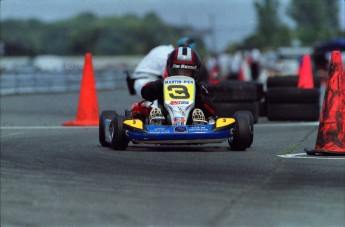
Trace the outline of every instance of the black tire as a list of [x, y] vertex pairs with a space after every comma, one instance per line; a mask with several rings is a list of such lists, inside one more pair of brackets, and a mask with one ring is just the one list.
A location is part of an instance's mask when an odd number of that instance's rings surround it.
[[267, 106], [267, 116], [268, 120], [275, 121], [318, 121], [319, 119], [320, 111], [320, 107], [319, 102], [315, 103], [300, 103], [296, 104], [286, 103], [281, 104], [273, 103], [268, 103]]
[[[267, 80], [267, 88], [278, 87], [296, 87], [298, 86], [299, 76], [297, 75], [291, 75], [287, 76], [283, 76], [269, 77]], [[320, 88], [321, 82], [321, 77], [318, 76], [314, 76], [313, 79], [315, 88]]]
[[266, 98], [266, 102], [269, 103], [295, 103], [293, 104], [302, 103], [319, 103], [320, 97], [320, 93], [319, 89], [303, 89], [291, 87], [279, 87], [281, 88], [275, 87], [277, 88], [269, 88], [267, 91]]
[[230, 141], [231, 140], [228, 141], [231, 148], [236, 151], [245, 151], [250, 145], [250, 127], [249, 123], [245, 118], [241, 117], [237, 118], [236, 119], [236, 127], [234, 131], [234, 138]]
[[209, 96], [212, 101], [215, 102], [234, 102], [253, 101], [258, 100], [257, 91], [257, 86], [254, 84], [250, 82], [234, 81], [224, 81], [219, 84], [215, 85], [209, 85], [207, 88], [209, 92]]
[[259, 103], [258, 101], [255, 101], [251, 102], [243, 102], [235, 103], [237, 102], [232, 103], [216, 102], [214, 103], [216, 110], [216, 115], [219, 117], [233, 117], [236, 112], [239, 111], [250, 111], [252, 114], [254, 123], [258, 123], [259, 113]]
[[254, 84], [256, 86], [257, 98], [258, 101], [262, 100], [264, 97], [265, 96], [264, 87], [263, 83], [258, 82], [254, 81], [250, 81], [252, 82], [248, 82]]
[[263, 116], [261, 117], [267, 116], [266, 111], [267, 113], [266, 109], [267, 111], [267, 104], [265, 99], [261, 99], [263, 100], [259, 101], [259, 116]]
[[279, 87], [297, 87], [298, 83], [298, 79], [299, 79], [298, 75], [291, 75], [287, 76], [281, 76], [269, 77], [267, 80], [267, 90], [268, 88]]
[[111, 134], [112, 139], [111, 141], [111, 145], [112, 149], [117, 150], [124, 150], [127, 148], [129, 141], [126, 137], [123, 132], [123, 122], [126, 118], [124, 116], [116, 115], [111, 122], [109, 127], [109, 131]]
[[104, 124], [106, 119], [110, 120], [110, 121], [118, 114], [114, 111], [106, 110], [108, 111], [102, 111], [102, 112], [99, 118], [99, 140], [100, 144], [104, 147], [110, 147], [111, 145], [105, 139], [105, 126]]
[[252, 113], [249, 111], [237, 111], [234, 115], [235, 120], [237, 118], [245, 118], [249, 124], [250, 126], [250, 141], [249, 146], [251, 146], [253, 142], [254, 136], [254, 119]]
[[314, 87], [319, 89], [321, 86], [322, 81], [322, 77], [320, 76], [314, 76]]

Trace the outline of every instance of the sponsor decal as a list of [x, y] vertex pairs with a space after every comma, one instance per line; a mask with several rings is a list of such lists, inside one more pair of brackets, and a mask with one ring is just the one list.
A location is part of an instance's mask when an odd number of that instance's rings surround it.
[[197, 69], [197, 66], [187, 65], [182, 64], [182, 65], [177, 64], [173, 64], [172, 68], [181, 69], [188, 69], [193, 70]]
[[203, 126], [194, 126], [189, 128], [189, 132], [206, 132], [210, 130], [206, 127], [204, 126]]
[[185, 116], [186, 114], [185, 109], [180, 106], [178, 106], [178, 109], [182, 116]]
[[167, 84], [193, 84], [194, 82], [195, 81], [187, 80], [165, 80], [164, 83]]
[[183, 82], [180, 80], [165, 80], [164, 83], [167, 84], [180, 84]]
[[174, 117], [174, 125], [184, 125], [184, 124], [186, 121], [184, 117]]
[[157, 127], [152, 129], [149, 131], [152, 133], [169, 133], [170, 132], [169, 127]]
[[189, 103], [189, 101], [172, 101], [171, 100], [170, 105], [182, 105], [184, 104], [188, 105]]
[[197, 69], [197, 66], [185, 65], [181, 65], [181, 69], [193, 69], [191, 70]]
[[177, 132], [187, 132], [187, 128], [182, 126], [178, 126], [174, 128], [174, 131]]

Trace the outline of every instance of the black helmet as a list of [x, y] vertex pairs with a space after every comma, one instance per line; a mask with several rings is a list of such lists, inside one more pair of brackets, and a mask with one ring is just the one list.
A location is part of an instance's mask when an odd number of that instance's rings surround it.
[[197, 79], [201, 65], [201, 63], [200, 59], [198, 55], [195, 51], [188, 47], [179, 47], [170, 53], [167, 62], [168, 76], [181, 75], [190, 76], [194, 78], [195, 79]]

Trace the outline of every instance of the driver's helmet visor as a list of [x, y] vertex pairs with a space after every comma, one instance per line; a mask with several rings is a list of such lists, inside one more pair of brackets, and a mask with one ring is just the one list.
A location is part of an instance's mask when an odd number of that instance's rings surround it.
[[181, 75], [186, 76], [193, 77], [196, 71], [193, 67], [192, 69], [193, 66], [189, 66], [182, 68], [183, 66], [181, 68], [173, 67], [171, 71], [171, 76], [177, 75]]
[[172, 76], [177, 75], [187, 76], [192, 77], [193, 75], [193, 70], [183, 69], [173, 69], [172, 72]]

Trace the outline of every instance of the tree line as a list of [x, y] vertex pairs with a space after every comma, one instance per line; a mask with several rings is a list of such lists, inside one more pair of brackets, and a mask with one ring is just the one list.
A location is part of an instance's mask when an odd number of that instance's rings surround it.
[[[106, 17], [98, 17], [91, 13], [83, 13], [72, 18], [48, 23], [36, 19], [24, 20], [18, 20], [10, 19], [1, 21], [1, 30], [0, 39], [5, 45], [5, 55], [39, 55], [44, 54], [67, 55], [79, 55], [89, 51], [96, 55], [129, 55], [144, 54], [157, 45], [164, 43], [173, 44], [182, 36], [199, 33], [194, 28], [187, 26], [182, 27], [170, 25], [162, 22], [156, 14], [150, 12], [142, 18], [132, 15], [128, 15], [121, 17], [110, 16]], [[290, 46], [293, 40], [297, 41], [302, 45], [310, 46], [319, 41], [325, 41], [333, 37], [345, 36], [344, 31], [341, 31], [338, 18], [339, 0], [291, 0], [286, 13], [296, 25], [292, 28], [282, 22], [278, 9], [280, 0], [255, 0], [254, 5], [257, 17], [257, 25], [255, 31], [242, 41], [229, 45], [229, 50], [248, 48], [258, 48], [264, 50], [274, 49], [280, 46]], [[206, 52], [202, 39], [198, 36], [196, 40], [198, 44], [198, 51]]]
[[[96, 55], [133, 55], [146, 53], [155, 46], [163, 43], [170, 44], [175, 44], [177, 40], [194, 29], [187, 27], [180, 27], [164, 24], [154, 13], [150, 13], [141, 18], [134, 15], [129, 15], [122, 17], [98, 17], [91, 13], [83, 13], [70, 19], [47, 23], [36, 19], [24, 20], [17, 20], [11, 19], [1, 22], [1, 33], [0, 38], [5, 44], [5, 55], [36, 55], [45, 54], [68, 55], [79, 55], [87, 52], [91, 52]], [[201, 48], [203, 48], [202, 40], [197, 40]]]
[[292, 28], [282, 22], [278, 9], [280, 5], [280, 0], [255, 0], [254, 5], [257, 17], [258, 24], [254, 33], [246, 38], [243, 42], [236, 44], [231, 48], [246, 47], [256, 47], [260, 49], [273, 49], [282, 46], [289, 46], [294, 42], [304, 46], [312, 46], [319, 42], [327, 41], [333, 37], [345, 37], [345, 32], [341, 31], [338, 17], [340, 7], [339, 0], [291, 0], [287, 8], [286, 15], [293, 21], [294, 25]]

